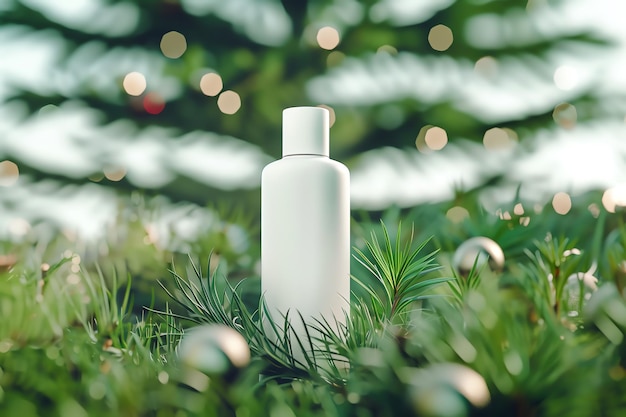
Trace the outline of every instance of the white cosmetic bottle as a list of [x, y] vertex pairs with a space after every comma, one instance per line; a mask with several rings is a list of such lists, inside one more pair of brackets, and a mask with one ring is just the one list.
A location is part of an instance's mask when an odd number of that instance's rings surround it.
[[[272, 319], [281, 329], [287, 312], [291, 327], [297, 336], [306, 341], [302, 319], [314, 325], [314, 319], [324, 318], [334, 327], [334, 323], [345, 323], [345, 315], [349, 313], [350, 287], [350, 182], [348, 169], [342, 164], [329, 158], [329, 110], [319, 107], [294, 107], [283, 110], [283, 158], [268, 164], [262, 172], [261, 197], [261, 279], [262, 293]], [[302, 358], [293, 335], [290, 335], [295, 356]]]

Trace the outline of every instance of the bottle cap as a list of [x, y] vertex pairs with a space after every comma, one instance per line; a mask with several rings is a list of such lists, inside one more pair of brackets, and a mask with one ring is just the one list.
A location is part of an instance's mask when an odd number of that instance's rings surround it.
[[283, 110], [283, 123], [282, 152], [283, 156], [294, 155], [316, 155], [329, 156], [329, 113], [327, 109], [319, 107], [292, 107]]

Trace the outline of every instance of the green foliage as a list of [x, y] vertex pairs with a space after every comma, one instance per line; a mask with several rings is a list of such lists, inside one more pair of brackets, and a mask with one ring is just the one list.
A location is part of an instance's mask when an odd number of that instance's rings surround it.
[[[387, 326], [397, 323], [408, 323], [408, 317], [414, 304], [433, 296], [428, 292], [436, 285], [447, 281], [447, 278], [426, 278], [427, 274], [437, 270], [433, 253], [416, 258], [427, 242], [412, 250], [412, 237], [403, 246], [400, 242], [401, 226], [394, 245], [383, 223], [384, 240], [382, 246], [374, 234], [367, 245], [374, 260], [356, 249], [361, 261], [376, 278], [386, 294], [384, 299], [357, 278], [353, 278], [370, 296], [369, 303], [356, 296], [351, 311], [342, 323], [337, 320], [331, 323], [324, 317], [308, 323], [300, 316], [295, 320], [305, 328], [306, 339], [296, 331], [288, 316], [299, 312], [287, 312], [282, 323], [277, 323], [272, 320], [263, 299], [259, 301], [258, 308], [251, 313], [243, 301], [239, 287], [246, 285], [244, 280], [233, 286], [219, 274], [219, 269], [207, 266], [208, 273], [204, 277], [192, 261], [188, 276], [184, 278], [173, 271], [176, 292], [165, 291], [186, 311], [184, 315], [165, 313], [170, 316], [196, 323], [218, 323], [234, 328], [245, 337], [253, 353], [267, 362], [268, 366], [263, 372], [269, 375], [278, 375], [282, 378], [293, 377], [318, 377], [339, 384], [345, 383], [345, 376], [341, 364], [353, 355], [359, 348], [375, 346], [378, 338]], [[302, 359], [297, 359], [296, 350], [303, 353]]]
[[[354, 214], [351, 313], [334, 323], [325, 318], [307, 322], [295, 311], [273, 322], [258, 289], [258, 192], [254, 174], [236, 185], [227, 181], [225, 168], [212, 177], [191, 172], [176, 152], [200, 144], [251, 156], [243, 165], [253, 171], [280, 154], [280, 111], [286, 106], [324, 103], [334, 106], [332, 155], [357, 169], [372, 156], [386, 158], [401, 174], [414, 173], [415, 137], [425, 125], [444, 127], [452, 147], [466, 140], [480, 143], [486, 130], [499, 125], [520, 139], [511, 159], [527, 156], [537, 131], [560, 132], [553, 106], [563, 100], [575, 106], [579, 125], [600, 117], [622, 118], [625, 99], [593, 86], [563, 92], [527, 111], [496, 116], [483, 113], [459, 88], [480, 58], [488, 56], [498, 62], [498, 76], [482, 74], [481, 96], [494, 87], [500, 93], [524, 81], [532, 91], [543, 82], [552, 83], [554, 56], [580, 55], [581, 45], [599, 52], [607, 43], [581, 28], [552, 36], [516, 29], [491, 38], [493, 45], [477, 45], [468, 34], [477, 19], [494, 17], [502, 28], [531, 26], [539, 3], [557, 5], [565, 2], [446, 1], [433, 4], [432, 14], [399, 14], [386, 7], [395, 2], [285, 1], [101, 1], [102, 16], [113, 10], [137, 12], [137, 25], [113, 35], [123, 25], [98, 26], [99, 17], [69, 24], [38, 8], [37, 2], [12, 1], [0, 7], [4, 43], [28, 52], [23, 39], [54, 50], [43, 88], [16, 76], [2, 97], [4, 128], [0, 134], [0, 158], [17, 162], [21, 178], [16, 188], [2, 188], [1, 214], [28, 216], [36, 193], [68, 197], [93, 188], [110, 198], [111, 187], [120, 195], [116, 220], [97, 243], [86, 242], [60, 224], [52, 226], [33, 213], [28, 232], [0, 242], [0, 308], [0, 416], [221, 416], [516, 416], [621, 416], [626, 406], [626, 232], [623, 212], [606, 213], [597, 191], [574, 197], [572, 210], [566, 217], [521, 199], [521, 188], [502, 172], [484, 172], [473, 190], [460, 183], [452, 201]], [[253, 357], [248, 365], [221, 373], [205, 373], [181, 363], [177, 348], [191, 328], [207, 324], [225, 325], [243, 335]], [[472, 236], [488, 236], [501, 246], [507, 259], [503, 272], [475, 266], [464, 277], [449, 262], [460, 243]], [[41, 130], [71, 147], [51, 154], [74, 154], [92, 164], [75, 171], [62, 159], [50, 158], [45, 166], [9, 140]], [[122, 77], [135, 70], [146, 73], [150, 91], [166, 95], [166, 109], [158, 115], [147, 114], [140, 98], [124, 93]], [[207, 72], [220, 73], [225, 89], [238, 92], [242, 108], [231, 116], [220, 111], [215, 98], [200, 93], [198, 77]], [[165, 58], [158, 47], [164, 32], [178, 30], [187, 38], [187, 50], [180, 59]], [[429, 29], [442, 22], [454, 32], [454, 42], [447, 51], [435, 51], [428, 43]], [[319, 49], [313, 38], [320, 24], [338, 27], [342, 40], [336, 51]], [[571, 310], [568, 279], [588, 273], [598, 279], [598, 289], [588, 299], [581, 282]], [[501, 205], [495, 216], [482, 202], [495, 187], [516, 191], [510, 206]], [[144, 160], [154, 160], [165, 179], [157, 185], [133, 175]], [[57, 137], [62, 125], [45, 124], [59, 115], [80, 119], [76, 129]], [[155, 144], [155, 156], [140, 151], [140, 162], [124, 159], [136, 143]], [[102, 178], [105, 169], [125, 163], [129, 175], [119, 182]], [[271, 39], [267, 22], [287, 22], [281, 35]], [[452, 207], [467, 209], [467, 217], [453, 221], [447, 214]], [[189, 221], [186, 235], [173, 221], [157, 224], [164, 218]], [[486, 403], [474, 397], [484, 382]], [[440, 83], [441, 89], [426, 94], [427, 87]], [[510, 100], [528, 101], [512, 92]], [[303, 324], [304, 335], [291, 323]]]
[[357, 278], [353, 276], [353, 280], [358, 284], [370, 295], [373, 312], [377, 321], [381, 322], [401, 320], [406, 320], [406, 311], [414, 303], [429, 297], [427, 290], [434, 285], [445, 282], [447, 278], [424, 278], [428, 273], [432, 272], [438, 268], [434, 261], [434, 252], [415, 259], [428, 242], [424, 242], [412, 250], [413, 235], [402, 247], [401, 238], [401, 228], [399, 224], [394, 246], [386, 228], [383, 223], [384, 242], [380, 244], [376, 235], [372, 233], [372, 241], [365, 243], [373, 259], [371, 260], [356, 247], [355, 251], [361, 264], [375, 277], [383, 291], [382, 297], [372, 289]]
[[[474, 209], [462, 224], [446, 218], [447, 205], [409, 209], [383, 212], [384, 221], [362, 219], [354, 224], [353, 290], [350, 314], [337, 321], [321, 319], [305, 322], [295, 311], [275, 322], [271, 320], [254, 275], [241, 280], [242, 251], [223, 255], [205, 250], [212, 241], [226, 245], [221, 239], [203, 241], [204, 263], [174, 251], [171, 263], [152, 264], [151, 269], [162, 268], [161, 288], [147, 277], [130, 275], [118, 252], [95, 258], [69, 249], [67, 240], [49, 241], [45, 251], [4, 241], [2, 248], [16, 254], [17, 263], [0, 273], [0, 351], [0, 415], [84, 415], [231, 416], [244, 415], [365, 416], [423, 415], [430, 416], [619, 416], [624, 405], [621, 393], [626, 385], [626, 300], [619, 287], [625, 232], [620, 213], [577, 217], [576, 228], [590, 233], [568, 235], [568, 218], [549, 213], [527, 213], [534, 228]], [[179, 344], [193, 327], [220, 324], [240, 332], [250, 349], [250, 364], [210, 374], [191, 367], [179, 359]], [[496, 241], [519, 232], [533, 240], [520, 245], [509, 242], [504, 270], [490, 271], [485, 263], [462, 275], [449, 264], [452, 249], [473, 230], [494, 231], [504, 226], [508, 234], [491, 234]], [[143, 243], [134, 262], [152, 262], [163, 255], [162, 248], [142, 242], [149, 232], [140, 222], [126, 225], [134, 241]], [[580, 287], [573, 305], [568, 280], [584, 272], [598, 277], [598, 290], [587, 297]], [[482, 395], [472, 396], [462, 383], [467, 379]], [[472, 208], [472, 200], [465, 197], [454, 203]], [[140, 290], [152, 282], [155, 291]], [[254, 255], [258, 249], [250, 244], [248, 251]], [[399, 226], [408, 222], [416, 224], [410, 228]], [[137, 299], [148, 300], [137, 307]]]
[[[601, 118], [619, 118], [623, 112], [624, 98], [595, 87], [593, 80], [583, 88], [560, 92], [552, 88], [553, 70], [561, 63], [587, 53], [592, 58], [610, 46], [608, 42], [582, 24], [565, 32], [537, 32], [537, 16], [563, 13], [563, 2], [485, 1], [479, 3], [464, 1], [426, 2], [401, 14], [401, 3], [311, 0], [293, 6], [292, 2], [237, 0], [236, 6], [221, 2], [106, 1], [93, 4], [93, 16], [77, 14], [67, 20], [43, 4], [13, 1], [0, 10], [6, 38], [28, 52], [32, 41], [51, 55], [42, 74], [56, 73], [64, 82], [53, 80], [41, 85], [8, 73], [11, 89], [0, 98], [20, 131], [31, 128], [52, 129], [38, 112], [85, 119], [81, 140], [58, 152], [72, 151], [90, 161], [90, 168], [74, 168], [51, 158], [51, 165], [39, 164], [25, 152], [11, 152], [9, 145], [0, 157], [15, 160], [24, 178], [59, 192], [68, 183], [81, 187], [87, 183], [129, 194], [135, 191], [163, 194], [173, 201], [191, 201], [201, 205], [222, 200], [258, 208], [257, 183], [252, 177], [234, 186], [221, 176], [202, 176], [175, 160], [178, 151], [201, 142], [211, 144], [211, 149], [253, 150], [259, 161], [248, 161], [259, 170], [262, 162], [280, 155], [280, 113], [285, 106], [331, 104], [337, 116], [333, 128], [332, 155], [354, 167], [371, 155], [393, 161], [389, 146], [401, 160], [415, 156], [415, 138], [423, 127], [433, 125], [447, 130], [450, 143], [481, 142], [486, 130], [496, 126], [511, 129], [522, 143], [532, 140], [539, 130], [561, 130], [553, 117], [554, 106], [563, 101], [576, 107], [578, 124]], [[518, 87], [520, 79], [538, 91], [550, 84], [550, 96], [533, 107], [492, 115], [468, 99], [477, 93], [462, 91], [477, 61], [486, 57], [492, 58], [499, 71], [472, 76], [483, 96], [499, 100], [501, 93], [521, 104], [527, 101]], [[221, 112], [216, 98], [204, 95], [199, 87], [200, 76], [210, 72], [221, 75], [223, 89], [238, 92], [242, 106], [234, 115]], [[142, 166], [140, 158], [156, 162], [165, 179], [157, 184], [129, 175], [119, 182], [104, 178], [104, 170], [124, 164], [129, 172]], [[175, 30], [185, 36], [187, 48], [179, 59], [165, 56], [159, 46], [164, 34]], [[442, 23], [454, 33], [454, 42], [446, 51], [436, 51], [429, 43], [429, 30]], [[338, 29], [342, 41], [333, 52], [320, 48], [315, 39], [316, 31], [326, 24]], [[131, 71], [144, 72], [149, 88], [139, 97], [128, 95], [123, 88], [123, 77]], [[156, 116], [145, 111], [142, 100], [150, 93], [160, 94], [166, 102], [165, 109]], [[132, 148], [139, 138], [159, 150], [153, 154], [147, 152], [137, 159], [116, 157]], [[479, 185], [503, 183], [506, 172], [481, 180]], [[97, 19], [115, 19], [117, 25], [94, 24]], [[396, 167], [411, 174], [412, 168], [405, 163]], [[71, 142], [69, 133], [64, 133], [59, 143]], [[484, 30], [488, 43], [475, 40]], [[477, 31], [480, 20], [493, 23]], [[527, 149], [519, 148], [515, 156], [527, 156]], [[503, 27], [517, 27], [509, 34]]]

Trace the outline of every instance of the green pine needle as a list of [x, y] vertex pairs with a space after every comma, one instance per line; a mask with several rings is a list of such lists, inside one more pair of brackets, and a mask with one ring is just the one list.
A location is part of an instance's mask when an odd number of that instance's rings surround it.
[[430, 291], [434, 286], [449, 281], [449, 278], [435, 277], [429, 278], [428, 274], [439, 269], [435, 261], [436, 250], [417, 259], [417, 257], [429, 241], [424, 241], [412, 250], [414, 230], [412, 228], [410, 237], [402, 246], [401, 239], [402, 231], [401, 224], [398, 225], [395, 244], [393, 243], [385, 225], [381, 222], [383, 234], [383, 240], [382, 245], [373, 231], [371, 235], [371, 241], [365, 242], [372, 259], [356, 247], [356, 260], [368, 270], [376, 279], [383, 293], [382, 297], [374, 290], [358, 278], [353, 276], [353, 280], [368, 293], [371, 298], [373, 312], [378, 322], [386, 322], [406, 321], [406, 313], [415, 302], [434, 296]]

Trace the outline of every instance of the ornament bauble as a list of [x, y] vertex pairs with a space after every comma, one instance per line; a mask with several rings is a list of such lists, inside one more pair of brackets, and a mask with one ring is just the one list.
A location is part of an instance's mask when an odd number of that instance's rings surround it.
[[246, 341], [240, 333], [228, 326], [217, 324], [208, 324], [199, 326], [186, 331], [178, 347], [178, 357], [183, 364], [209, 374], [222, 374], [233, 368], [243, 368], [250, 362], [250, 350]]
[[408, 369], [405, 375], [410, 387], [411, 401], [420, 415], [431, 416], [467, 416], [467, 405], [477, 408], [485, 407], [490, 401], [490, 393], [487, 385], [483, 377], [475, 371], [463, 365], [452, 363], [432, 364], [420, 369]]
[[452, 263], [455, 269], [462, 275], [467, 275], [475, 263], [478, 269], [479, 269], [487, 262], [491, 271], [500, 271], [504, 266], [505, 259], [504, 254], [501, 248], [496, 242], [489, 238], [485, 237], [472, 237], [464, 242], [458, 247], [453, 256]]

